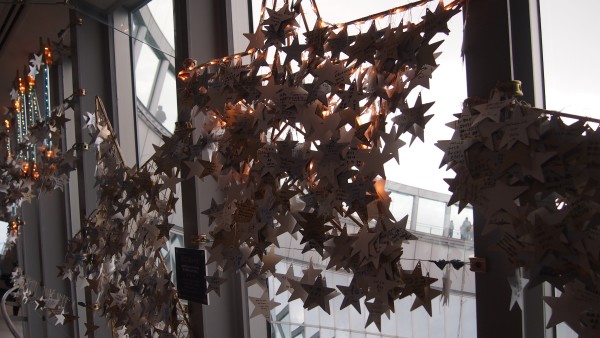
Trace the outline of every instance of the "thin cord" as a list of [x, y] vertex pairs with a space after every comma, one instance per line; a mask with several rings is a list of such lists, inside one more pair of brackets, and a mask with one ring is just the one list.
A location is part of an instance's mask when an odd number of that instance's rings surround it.
[[130, 38], [135, 40], [146, 45], [154, 50], [172, 58], [175, 58], [175, 56], [169, 53], [162, 50], [158, 47], [150, 44], [114, 26], [108, 22], [82, 9], [76, 7], [67, 1], [50, 3], [46, 2], [34, 2], [26, 1], [22, 2], [16, 1], [0, 1], [0, 4], [27, 5], [63, 5], [79, 13], [84, 15], [105, 26], [111, 28], [111, 29], [129, 37]]

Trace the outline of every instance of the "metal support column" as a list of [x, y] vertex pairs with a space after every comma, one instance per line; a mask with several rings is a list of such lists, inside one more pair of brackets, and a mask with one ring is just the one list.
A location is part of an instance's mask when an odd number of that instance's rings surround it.
[[[83, 20], [81, 25], [71, 25], [72, 62], [73, 86], [75, 93], [80, 89], [85, 89], [87, 94], [83, 96], [75, 96], [74, 117], [73, 122], [76, 142], [92, 143], [82, 128], [83, 124], [82, 117], [86, 111], [91, 112], [95, 110], [95, 96], [102, 97], [109, 112], [113, 112], [110, 87], [110, 65], [106, 61], [109, 35], [108, 28], [94, 18], [86, 16], [72, 9], [70, 15], [71, 22], [78, 22], [78, 18]], [[96, 155], [94, 151], [82, 152], [82, 160], [77, 162], [77, 177], [79, 213], [80, 217], [88, 216], [96, 207], [97, 201], [95, 182]], [[85, 322], [99, 326], [97, 330], [88, 337], [112, 337], [111, 331], [105, 319], [98, 314], [86, 307], [85, 316], [79, 315], [85, 318]], [[90, 291], [85, 292], [85, 303], [92, 304], [94, 298]], [[86, 328], [81, 324], [79, 334], [83, 336]], [[86, 13], [94, 13], [94, 8], [84, 8]], [[100, 13], [94, 14], [108, 22], [108, 19]], [[114, 116], [110, 113], [109, 118], [114, 122]]]
[[[465, 26], [464, 49], [467, 71], [467, 88], [469, 97], [488, 97], [490, 91], [499, 82], [514, 80], [521, 80], [523, 84], [524, 100], [541, 107], [543, 103], [543, 88], [541, 70], [541, 50], [537, 10], [531, 13], [530, 8], [536, 8], [537, 1], [503, 0], [474, 1], [468, 1], [465, 10]], [[488, 272], [476, 274], [477, 331], [479, 337], [526, 337], [543, 338], [545, 333], [542, 297], [542, 286], [525, 291], [523, 312], [516, 307], [509, 311], [511, 292], [506, 279], [507, 269], [504, 256], [499, 250], [494, 250], [494, 234], [482, 236], [481, 232], [485, 221], [482, 215], [475, 210], [475, 230], [474, 234], [475, 256], [487, 258]], [[533, 22], [530, 14], [535, 14]]]
[[[467, 2], [465, 10], [464, 52], [467, 72], [467, 91], [469, 97], [481, 97], [486, 98], [499, 81], [506, 81], [511, 80], [513, 76], [510, 31], [510, 20], [508, 4], [507, 0], [475, 0]], [[496, 239], [491, 233], [483, 237], [482, 232], [485, 221], [480, 213], [474, 210], [474, 244], [475, 256], [487, 258], [487, 273], [476, 273], [476, 288], [477, 337], [502, 338], [506, 337], [517, 338], [523, 337], [521, 311], [516, 307], [509, 311], [511, 291], [506, 279], [505, 260], [503, 253], [493, 248]]]
[[[188, 0], [186, 1], [174, 1], [175, 18], [176, 72], [182, 66], [183, 60], [189, 57], [197, 60], [201, 63], [218, 57], [234, 53], [229, 42], [228, 33], [231, 29], [231, 22], [227, 20], [228, 8], [230, 16], [232, 9], [224, 0]], [[190, 320], [195, 337], [220, 337], [227, 338], [250, 337], [250, 322], [247, 317], [248, 311], [248, 302], [245, 283], [241, 275], [232, 271], [224, 276], [229, 281], [221, 288], [221, 298], [211, 295], [210, 302], [210, 308], [203, 308], [201, 304], [189, 302]], [[186, 247], [196, 248], [198, 244], [191, 242], [200, 233], [208, 233], [209, 227], [207, 218], [197, 211], [207, 209], [213, 197], [218, 201], [221, 197], [217, 189], [216, 184], [208, 179], [201, 183], [198, 179], [182, 184], [182, 201], [184, 234]], [[190, 117], [190, 108], [179, 104], [178, 121], [187, 121]], [[201, 126], [202, 115], [194, 123]], [[182, 177], [186, 177], [188, 171], [183, 167]], [[266, 326], [263, 320], [262, 328], [266, 330]], [[208, 153], [202, 155], [208, 160]], [[242, 26], [249, 27], [249, 23]], [[208, 273], [213, 272], [209, 269]]]

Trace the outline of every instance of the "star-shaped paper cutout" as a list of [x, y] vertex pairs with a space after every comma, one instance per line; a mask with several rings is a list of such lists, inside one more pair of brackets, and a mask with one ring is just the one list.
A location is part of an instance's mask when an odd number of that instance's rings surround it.
[[341, 310], [348, 306], [348, 305], [352, 305], [359, 313], [361, 313], [360, 300], [365, 296], [364, 292], [361, 288], [357, 287], [356, 283], [351, 282], [349, 286], [337, 285], [337, 287], [344, 296], [340, 309]]
[[250, 315], [250, 319], [261, 314], [267, 321], [271, 321], [270, 311], [280, 305], [280, 303], [273, 301], [269, 298], [268, 293], [265, 292], [261, 297], [249, 297], [249, 298], [254, 306], [254, 309]]
[[220, 295], [220, 286], [228, 280], [224, 278], [222, 278], [220, 269], [216, 269], [212, 276], [206, 276], [205, 278], [208, 285], [206, 292], [207, 294], [212, 291], [214, 291], [219, 297]]
[[319, 275], [313, 284], [307, 284], [303, 283], [302, 287], [308, 294], [307, 298], [304, 301], [304, 308], [309, 309], [309, 310], [317, 306], [321, 307], [326, 313], [330, 314], [330, 310], [329, 301], [337, 295], [335, 289], [327, 287], [325, 282], [321, 276]]
[[30, 60], [31, 65], [35, 67], [38, 71], [39, 70], [43, 62], [43, 54], [37, 55], [38, 54], [33, 54], [33, 59]]

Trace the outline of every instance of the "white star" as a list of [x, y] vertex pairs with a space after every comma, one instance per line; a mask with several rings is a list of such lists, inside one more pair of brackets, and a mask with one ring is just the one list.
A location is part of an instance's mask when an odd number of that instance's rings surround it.
[[41, 55], [34, 54], [34, 58], [29, 61], [37, 70], [39, 70], [42, 64], [42, 56], [44, 55], [40, 54]]
[[64, 325], [64, 324], [66, 317], [64, 315], [64, 309], [58, 314], [56, 314], [56, 320], [55, 326], [59, 325]]
[[29, 70], [28, 76], [35, 78], [39, 72], [38, 71], [35, 66], [31, 66], [31, 65], [29, 66], [30, 72]]
[[90, 129], [95, 129], [96, 127], [96, 117], [94, 113], [86, 112], [85, 115], [86, 113], [85, 119], [86, 117], [86, 124], [81, 128], [83, 129], [87, 127]]
[[515, 276], [507, 277], [511, 288], [511, 295], [510, 310], [514, 307], [515, 303], [518, 303], [519, 307], [523, 310], [523, 291], [527, 284], [529, 280], [522, 277], [520, 272], [516, 272]]

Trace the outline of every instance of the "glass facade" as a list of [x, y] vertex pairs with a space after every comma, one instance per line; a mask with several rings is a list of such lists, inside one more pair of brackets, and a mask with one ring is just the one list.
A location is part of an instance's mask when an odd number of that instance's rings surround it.
[[138, 113], [142, 114], [154, 124], [161, 133], [173, 132], [177, 119], [177, 105], [174, 50], [174, 26], [173, 15], [167, 15], [173, 12], [173, 0], [154, 0], [137, 10], [132, 12], [132, 25], [135, 90], [136, 94]]
[[[593, 42], [597, 37], [598, 28], [596, 14], [600, 8], [600, 3], [593, 0], [576, 0], [569, 2], [568, 6], [557, 0], [539, 1], [540, 24], [541, 28], [545, 108], [570, 114], [596, 118], [600, 118], [600, 112], [597, 108], [596, 96], [600, 91], [600, 84], [597, 80], [600, 75], [600, 67], [595, 66], [600, 48], [598, 44]], [[563, 322], [555, 327], [556, 338], [566, 338], [577, 337], [576, 333]], [[560, 290], [551, 290], [554, 295], [559, 296]], [[569, 123], [576, 120], [563, 118], [565, 122]], [[565, 67], [571, 67], [571, 71], [564, 71]], [[546, 312], [551, 313], [550, 308], [546, 305]], [[564, 41], [569, 41], [567, 48]]]

